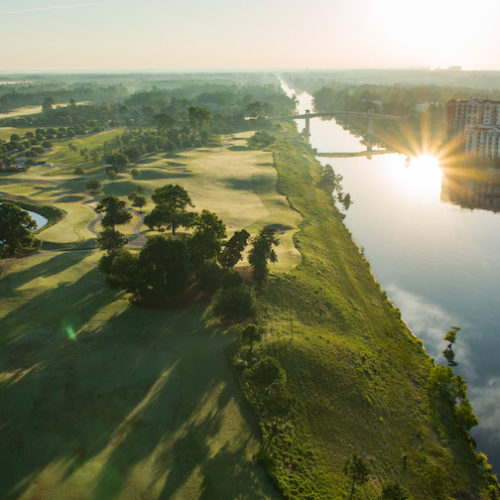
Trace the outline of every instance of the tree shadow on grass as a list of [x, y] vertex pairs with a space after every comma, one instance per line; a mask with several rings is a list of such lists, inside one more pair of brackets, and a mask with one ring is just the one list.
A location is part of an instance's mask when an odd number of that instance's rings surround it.
[[[50, 276], [54, 274], [60, 273], [81, 261], [89, 255], [85, 252], [76, 252], [72, 253], [66, 253], [56, 254], [52, 257], [39, 263], [14, 273], [9, 273], [2, 277], [0, 282], [4, 290], [13, 290], [18, 289], [25, 284], [37, 278]], [[34, 259], [37, 255], [26, 257], [26, 259]], [[0, 297], [3, 295], [0, 292]]]
[[[83, 484], [81, 491], [67, 490], [72, 494], [108, 500], [117, 497], [126, 489], [130, 495], [167, 498], [181, 488], [196, 470], [202, 471], [204, 490], [222, 493], [217, 498], [235, 498], [224, 494], [233, 477], [226, 469], [230, 463], [239, 463], [236, 486], [232, 490], [251, 498], [260, 498], [246, 489], [253, 484], [253, 471], [243, 453], [244, 447], [238, 443], [231, 456], [228, 451], [232, 434], [218, 438], [224, 452], [214, 450], [211, 442], [221, 431], [228, 406], [233, 404], [235, 384], [223, 351], [230, 340], [219, 332], [205, 327], [202, 319], [203, 309], [194, 307], [178, 311], [147, 310], [125, 305], [119, 295], [107, 288], [98, 270], [93, 268], [74, 282], [60, 281], [58, 285], [34, 295], [22, 305], [23, 315], [18, 308], [0, 320], [0, 331], [12, 331], [10, 344], [4, 348], [0, 361], [1, 373], [13, 375], [0, 380], [0, 445], [3, 451], [0, 461], [0, 498], [16, 498], [25, 493], [42, 476], [46, 482], [43, 491], [45, 498], [51, 498], [54, 489], [68, 481], [78, 481], [92, 470], [91, 484]], [[59, 479], [47, 479], [46, 469], [56, 465], [62, 470]], [[131, 479], [145, 463], [149, 463], [147, 477], [142, 475], [136, 485]], [[262, 479], [255, 484], [256, 491], [262, 488]], [[18, 286], [13, 277], [10, 288]]]

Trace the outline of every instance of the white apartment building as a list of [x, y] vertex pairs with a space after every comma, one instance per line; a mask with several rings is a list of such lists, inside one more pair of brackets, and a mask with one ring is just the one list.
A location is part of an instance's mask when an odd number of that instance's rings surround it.
[[475, 156], [483, 159], [492, 160], [496, 160], [500, 158], [500, 101], [494, 101], [484, 98], [476, 98], [468, 100], [453, 100], [448, 102], [447, 112], [448, 116], [448, 137], [463, 136], [463, 144], [466, 155]]

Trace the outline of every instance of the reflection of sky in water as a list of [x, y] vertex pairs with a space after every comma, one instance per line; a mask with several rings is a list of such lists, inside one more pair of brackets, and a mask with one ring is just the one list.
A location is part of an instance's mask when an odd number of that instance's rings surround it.
[[[470, 210], [442, 201], [442, 172], [430, 158], [407, 162], [403, 155], [391, 154], [371, 158], [320, 158], [321, 163], [330, 165], [343, 176], [343, 191], [351, 194], [353, 201], [345, 221], [357, 243], [363, 247], [376, 277], [396, 305], [401, 308], [403, 317], [415, 334], [422, 338], [428, 354], [440, 362], [444, 343], [441, 339], [451, 325], [462, 326], [455, 349], [459, 365], [456, 370], [464, 374], [468, 381], [470, 398], [482, 424], [473, 432], [481, 451], [487, 452], [496, 469], [500, 469], [500, 366], [497, 360], [500, 347], [500, 215], [484, 210]], [[311, 119], [311, 144], [319, 152], [352, 152], [364, 149], [357, 139], [331, 121]], [[301, 95], [300, 112], [313, 108], [309, 96]], [[300, 120], [299, 129], [304, 126]]]

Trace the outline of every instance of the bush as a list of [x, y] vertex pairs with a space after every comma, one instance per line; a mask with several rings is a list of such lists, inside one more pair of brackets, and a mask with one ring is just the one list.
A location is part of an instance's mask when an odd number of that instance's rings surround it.
[[215, 315], [224, 321], [231, 322], [236, 322], [254, 318], [256, 314], [256, 307], [255, 298], [251, 290], [245, 285], [238, 286], [219, 290], [215, 298], [213, 310]]
[[101, 184], [99, 180], [97, 179], [90, 179], [90, 180], [86, 182], [85, 186], [87, 191], [96, 192], [100, 190]]
[[284, 381], [286, 380], [286, 375], [279, 362], [274, 358], [270, 356], [266, 356], [260, 360], [247, 371], [247, 379], [251, 381], [255, 386], [263, 388], [269, 386], [279, 380]]
[[74, 173], [75, 175], [79, 175], [80, 176], [84, 175], [84, 172], [82, 168], [81, 167], [77, 167], [76, 169], [75, 167]]
[[134, 168], [131, 170], [131, 174], [134, 179], [138, 177], [139, 177], [140, 173], [138, 169]]

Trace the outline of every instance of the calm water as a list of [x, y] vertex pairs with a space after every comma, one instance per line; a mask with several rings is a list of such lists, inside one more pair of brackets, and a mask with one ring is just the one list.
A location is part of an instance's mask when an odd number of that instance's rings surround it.
[[[500, 190], [490, 186], [464, 182], [444, 174], [432, 158], [408, 160], [398, 153], [372, 157], [338, 158], [318, 158], [323, 163], [332, 165], [336, 173], [343, 175], [344, 192], [350, 192], [353, 201], [345, 221], [358, 245], [363, 246], [376, 278], [402, 312], [403, 318], [416, 335], [423, 340], [427, 352], [438, 360], [444, 345], [442, 337], [451, 325], [462, 326], [455, 351], [459, 365], [456, 370], [465, 375], [469, 386], [469, 396], [481, 423], [472, 432], [480, 451], [487, 453], [496, 470], [500, 470], [500, 213]], [[319, 152], [353, 152], [365, 149], [356, 138], [331, 120], [312, 119], [310, 143]], [[310, 94], [300, 94], [298, 108], [300, 112], [313, 108]], [[298, 121], [299, 130], [304, 127], [303, 121]], [[293, 93], [285, 84], [285, 91]]]
[[37, 229], [39, 229], [46, 225], [48, 221], [47, 218], [46, 218], [39, 214], [35, 212], [27, 210], [31, 217], [35, 222], [37, 226]]

